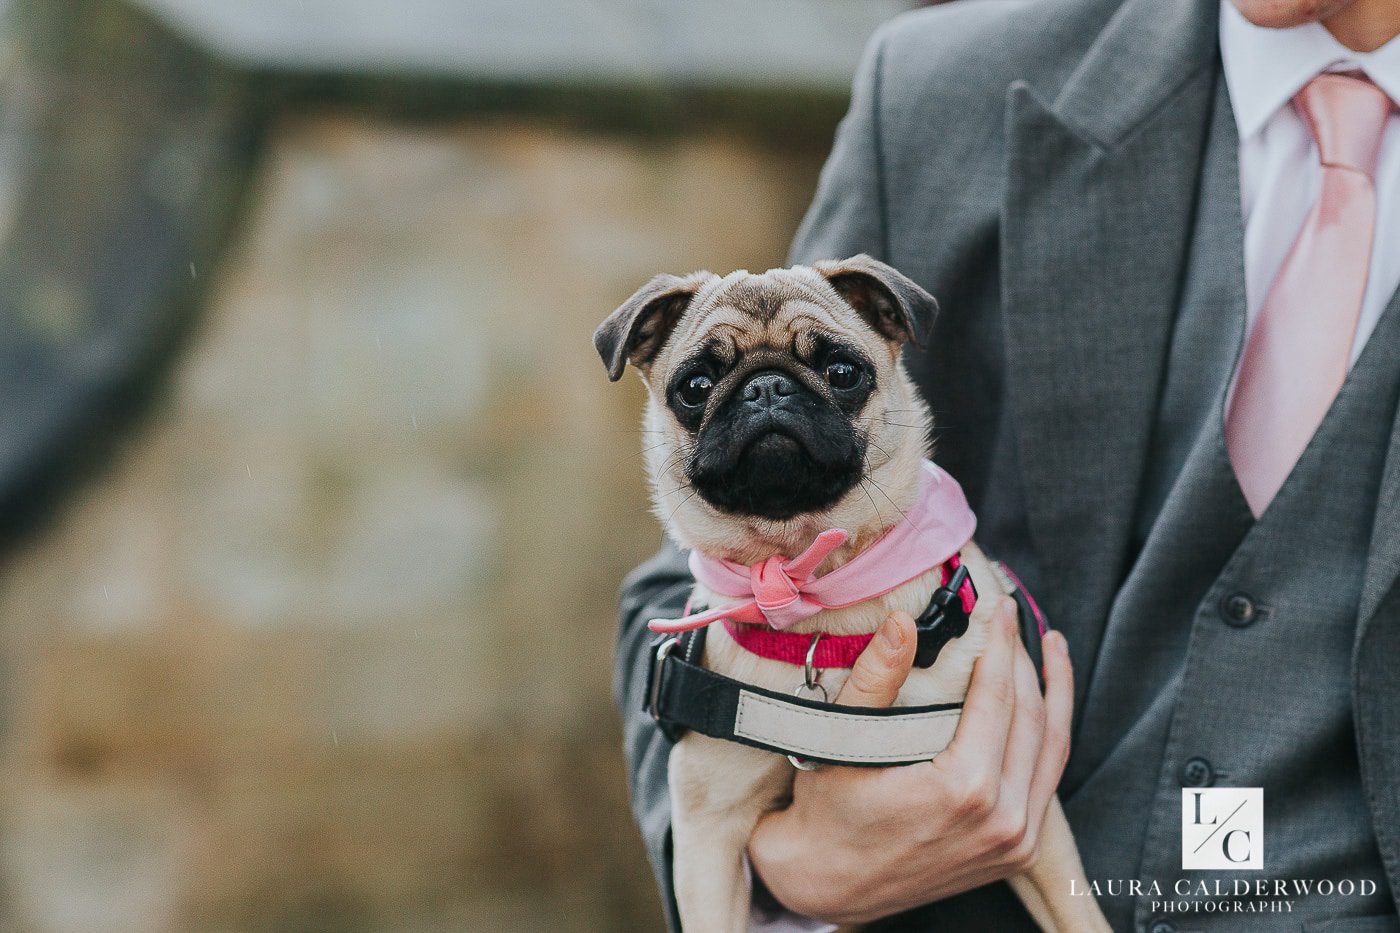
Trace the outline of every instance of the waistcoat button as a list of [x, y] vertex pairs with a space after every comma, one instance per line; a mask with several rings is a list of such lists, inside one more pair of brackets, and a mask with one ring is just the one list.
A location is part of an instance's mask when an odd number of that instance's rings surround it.
[[1237, 592], [1225, 597], [1221, 604], [1221, 613], [1226, 623], [1235, 627], [1246, 627], [1257, 621], [1259, 614], [1256, 604], [1247, 594]]
[[1209, 761], [1199, 757], [1194, 757], [1186, 760], [1181, 773], [1184, 786], [1193, 787], [1203, 787], [1210, 786], [1214, 780], [1214, 771]]
[[1176, 929], [1174, 925], [1168, 921], [1159, 919], [1151, 923], [1149, 927], [1149, 933], [1176, 933]]

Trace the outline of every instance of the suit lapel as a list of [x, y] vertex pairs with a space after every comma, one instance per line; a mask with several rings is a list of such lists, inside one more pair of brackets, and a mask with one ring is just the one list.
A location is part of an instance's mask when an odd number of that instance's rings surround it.
[[[1359, 638], [1371, 623], [1384, 598], [1395, 585], [1400, 572], [1400, 505], [1400, 410], [1391, 426], [1390, 440], [1378, 495], [1360, 604], [1358, 634]], [[1400, 312], [1400, 292], [1396, 292], [1384, 313], [1391, 316]]]
[[1002, 295], [1006, 324], [1008, 393], [1028, 502], [1028, 517], [1051, 619], [1068, 630], [1080, 687], [1087, 684], [1109, 605], [1119, 584], [1177, 302], [1217, 72], [1216, 3], [1205, 0], [1126, 0], [1052, 103], [1023, 82], [1008, 91], [1007, 182], [1002, 221]]
[[[1392, 619], [1400, 609], [1400, 591], [1395, 587], [1400, 568], [1400, 467], [1400, 410], [1391, 424], [1389, 444], [1377, 499], [1359, 608], [1357, 633], [1353, 649], [1354, 713], [1363, 780], [1372, 804], [1372, 823], [1396, 902], [1400, 905], [1400, 831], [1391, 805], [1393, 790], [1400, 781], [1400, 709], [1394, 699], [1400, 692], [1400, 669], [1393, 660], [1400, 655], [1400, 627]], [[1396, 292], [1384, 314], [1400, 314], [1400, 292]], [[1385, 624], [1378, 622], [1383, 616], [1392, 620]]]

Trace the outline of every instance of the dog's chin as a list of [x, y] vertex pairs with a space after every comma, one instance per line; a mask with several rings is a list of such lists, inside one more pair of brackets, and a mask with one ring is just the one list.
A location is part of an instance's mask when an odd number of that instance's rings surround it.
[[861, 479], [863, 468], [863, 453], [854, 442], [847, 444], [850, 450], [825, 451], [819, 460], [801, 441], [782, 431], [771, 431], [751, 440], [732, 464], [722, 469], [695, 469], [690, 477], [693, 487], [701, 498], [719, 511], [732, 515], [785, 522], [805, 514], [824, 511], [836, 505]]

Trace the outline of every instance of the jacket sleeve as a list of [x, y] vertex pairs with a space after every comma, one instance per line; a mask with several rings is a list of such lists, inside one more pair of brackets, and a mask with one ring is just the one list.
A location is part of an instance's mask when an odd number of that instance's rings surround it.
[[886, 217], [880, 110], [884, 33], [878, 31], [869, 43], [854, 80], [849, 110], [837, 129], [833, 148], [821, 172], [815, 197], [800, 226], [789, 251], [789, 264], [807, 264], [824, 259], [840, 259], [863, 252], [882, 260], [888, 257], [888, 234]]
[[644, 708], [648, 681], [651, 635], [645, 624], [653, 618], [679, 617], [693, 583], [683, 555], [669, 542], [654, 557], [631, 573], [623, 584], [614, 676], [614, 695], [622, 717], [625, 755], [629, 774], [631, 804], [658, 884], [670, 928], [678, 929], [671, 877], [671, 819], [667, 767], [672, 745]]

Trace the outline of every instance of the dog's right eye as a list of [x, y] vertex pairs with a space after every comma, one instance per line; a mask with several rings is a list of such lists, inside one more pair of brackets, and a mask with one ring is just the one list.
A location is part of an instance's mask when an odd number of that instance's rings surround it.
[[684, 405], [693, 408], [703, 406], [714, 385], [713, 380], [706, 374], [696, 374], [689, 377], [681, 383], [677, 393], [680, 400]]

